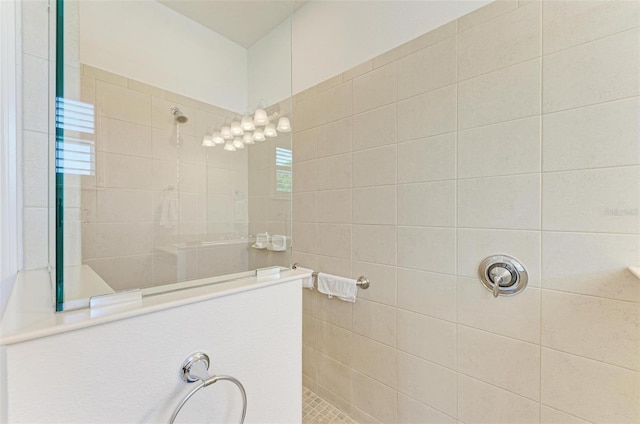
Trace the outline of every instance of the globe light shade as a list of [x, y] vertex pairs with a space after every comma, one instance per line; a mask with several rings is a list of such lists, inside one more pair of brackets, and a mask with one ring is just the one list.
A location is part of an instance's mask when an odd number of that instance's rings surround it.
[[245, 131], [251, 131], [255, 130], [255, 126], [250, 116], [246, 115], [242, 117], [241, 124], [241, 128]]
[[277, 136], [277, 132], [274, 124], [271, 123], [266, 126], [264, 130], [264, 134], [267, 138], [268, 137], [272, 138]]
[[287, 133], [291, 131], [291, 127], [289, 118], [284, 116], [279, 119], [277, 126], [277, 131]]
[[255, 142], [250, 132], [245, 132], [244, 136], [243, 136], [242, 140], [244, 144], [255, 144]]
[[240, 125], [240, 122], [236, 121], [235, 121], [233, 122], [232, 123], [230, 129], [231, 134], [234, 136], [241, 136], [245, 133], [244, 132]]
[[266, 111], [263, 109], [257, 109], [255, 112], [253, 122], [255, 126], [263, 126], [269, 124], [269, 120]]
[[212, 136], [208, 134], [203, 137], [203, 139], [202, 146], [207, 147], [215, 147]]
[[230, 127], [228, 126], [223, 126], [221, 129], [221, 136], [222, 136], [224, 140], [231, 140], [233, 139], [233, 135], [231, 134]]
[[255, 128], [257, 129], [254, 131], [252, 136], [254, 140], [259, 142], [264, 141], [266, 139], [264, 134], [263, 129], [259, 128]]
[[233, 142], [227, 141], [224, 147], [224, 150], [227, 151], [236, 151], [236, 147], [231, 143]]
[[243, 143], [241, 138], [237, 137], [233, 140], [233, 146], [237, 149], [243, 149], [245, 148], [244, 143]]
[[212, 136], [212, 140], [214, 144], [219, 145], [224, 144], [225, 142], [224, 138], [222, 137], [220, 132], [214, 132]]

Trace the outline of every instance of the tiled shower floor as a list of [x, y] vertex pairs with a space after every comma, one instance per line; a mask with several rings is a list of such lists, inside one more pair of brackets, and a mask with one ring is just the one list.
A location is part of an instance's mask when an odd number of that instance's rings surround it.
[[302, 420], [302, 424], [332, 424], [336, 423], [355, 424], [359, 424], [345, 414], [304, 386], [303, 391], [302, 405], [303, 409]]

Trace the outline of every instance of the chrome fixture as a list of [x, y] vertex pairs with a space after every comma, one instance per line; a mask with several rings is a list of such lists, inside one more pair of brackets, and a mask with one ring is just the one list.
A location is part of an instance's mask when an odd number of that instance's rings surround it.
[[170, 419], [169, 424], [173, 424], [178, 414], [187, 401], [201, 389], [209, 386], [219, 381], [229, 381], [233, 383], [237, 386], [241, 393], [243, 401], [243, 407], [240, 424], [244, 422], [246, 414], [247, 402], [246, 392], [240, 381], [231, 376], [221, 375], [210, 375], [207, 371], [210, 364], [210, 360], [208, 355], [202, 352], [198, 352], [188, 357], [183, 363], [180, 370], [182, 379], [188, 383], [201, 382], [197, 386], [186, 395], [174, 411]]
[[189, 120], [188, 119], [180, 110], [177, 106], [172, 106], [170, 109], [171, 113], [173, 114], [175, 118], [178, 123], [185, 123]]
[[479, 270], [479, 276], [483, 284], [488, 290], [492, 292], [494, 297], [501, 295], [508, 296], [517, 294], [526, 287], [528, 280], [528, 275], [523, 265], [516, 259], [507, 255], [494, 255], [484, 259], [480, 265]]
[[[370, 286], [370, 282], [366, 276], [362, 275], [356, 281], [356, 286], [362, 289], [368, 289]], [[317, 281], [318, 273], [319, 272], [316, 271], [312, 272], [312, 276], [314, 284], [314, 287], [317, 287]], [[291, 268], [295, 270], [301, 265], [297, 262], [293, 264]]]

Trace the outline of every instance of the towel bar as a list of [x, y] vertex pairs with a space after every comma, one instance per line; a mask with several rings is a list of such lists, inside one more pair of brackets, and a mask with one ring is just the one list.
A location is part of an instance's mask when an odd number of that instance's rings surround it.
[[[370, 282], [366, 276], [361, 276], [356, 280], [356, 284], [359, 288], [364, 289], [368, 289], [370, 285]], [[314, 283], [314, 287], [317, 287], [317, 280], [318, 274], [317, 270], [312, 272], [312, 276]], [[297, 262], [292, 265], [292, 269], [296, 269], [300, 266]]]
[[[207, 371], [209, 367], [210, 360], [208, 354], [199, 352], [192, 355], [185, 360], [181, 368], [181, 375], [183, 380], [188, 383], [200, 381], [198, 385], [186, 395], [174, 411], [168, 423], [173, 424], [180, 411], [187, 401], [201, 389], [209, 386], [221, 380], [232, 382], [237, 386], [241, 393], [243, 401], [243, 408], [241, 418], [239, 423], [243, 424], [245, 419], [247, 407], [247, 401], [246, 392], [241, 382], [234, 377], [223, 375], [209, 375]], [[194, 369], [196, 367], [201, 369]]]

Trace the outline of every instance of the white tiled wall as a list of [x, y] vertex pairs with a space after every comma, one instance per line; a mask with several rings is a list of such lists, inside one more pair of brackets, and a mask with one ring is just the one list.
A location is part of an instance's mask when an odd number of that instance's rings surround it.
[[[372, 284], [353, 305], [304, 290], [304, 383], [361, 422], [568, 423], [634, 423], [640, 421], [640, 283], [625, 267], [640, 263], [640, 163], [639, 2], [629, 1], [517, 1], [499, 0], [294, 97], [295, 131], [294, 137], [293, 260], [316, 270], [355, 277], [366, 274]], [[530, 273], [529, 287], [517, 296], [494, 299], [477, 279], [477, 267], [486, 255], [508, 253], [522, 260]]]

